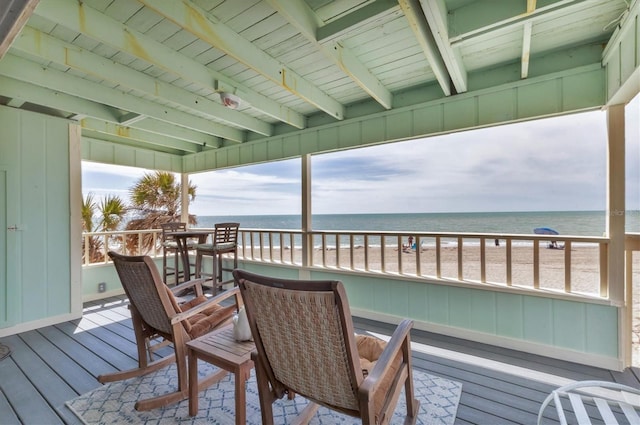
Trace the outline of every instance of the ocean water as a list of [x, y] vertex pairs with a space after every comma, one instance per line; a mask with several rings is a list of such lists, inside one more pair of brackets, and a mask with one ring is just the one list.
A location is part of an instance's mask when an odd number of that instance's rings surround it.
[[[551, 227], [562, 235], [583, 236], [604, 236], [607, 214], [603, 211], [556, 211], [554, 212], [493, 212], [471, 213], [410, 213], [388, 214], [340, 214], [312, 215], [312, 229], [317, 230], [425, 232], [468, 232], [489, 233], [532, 234], [535, 227]], [[198, 216], [198, 227], [213, 227], [216, 222], [239, 222], [242, 228], [300, 230], [302, 218], [298, 215], [246, 215], [244, 216]], [[640, 211], [626, 211], [626, 232], [640, 232]]]

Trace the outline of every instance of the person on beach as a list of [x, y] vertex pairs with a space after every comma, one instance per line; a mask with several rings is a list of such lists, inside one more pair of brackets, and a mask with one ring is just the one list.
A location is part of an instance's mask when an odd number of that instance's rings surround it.
[[408, 243], [409, 244], [403, 245], [403, 252], [411, 252], [411, 249], [415, 247], [413, 243], [413, 237], [411, 234], [408, 238]]

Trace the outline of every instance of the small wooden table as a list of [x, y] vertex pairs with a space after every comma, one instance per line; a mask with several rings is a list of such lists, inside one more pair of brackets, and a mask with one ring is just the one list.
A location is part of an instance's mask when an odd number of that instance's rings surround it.
[[255, 350], [255, 345], [252, 341], [242, 342], [236, 342], [233, 333], [233, 326], [229, 325], [209, 333], [187, 343], [188, 350], [189, 398], [189, 413], [192, 417], [198, 413], [198, 381], [197, 360], [201, 359], [235, 374], [235, 400], [236, 424], [246, 424], [246, 395], [245, 386], [254, 364], [250, 357], [251, 352]]

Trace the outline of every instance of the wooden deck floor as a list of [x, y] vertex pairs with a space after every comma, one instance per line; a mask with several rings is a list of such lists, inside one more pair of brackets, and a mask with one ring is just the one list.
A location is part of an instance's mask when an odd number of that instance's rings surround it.
[[[87, 305], [82, 319], [0, 339], [0, 343], [7, 345], [13, 350], [11, 356], [0, 361], [0, 424], [79, 424], [80, 420], [64, 406], [64, 402], [98, 387], [96, 376], [106, 372], [134, 367], [136, 363], [136, 349], [126, 302], [120, 299], [110, 299]], [[552, 359], [414, 330], [412, 334], [415, 367], [432, 374], [462, 382], [463, 390], [455, 424], [535, 424], [539, 407], [548, 393], [566, 380], [601, 379], [639, 386], [638, 369], [632, 368], [620, 373]], [[390, 335], [392, 326], [354, 318], [355, 325], [360, 330]], [[553, 423], [553, 409], [547, 409], [549, 413], [548, 423]]]

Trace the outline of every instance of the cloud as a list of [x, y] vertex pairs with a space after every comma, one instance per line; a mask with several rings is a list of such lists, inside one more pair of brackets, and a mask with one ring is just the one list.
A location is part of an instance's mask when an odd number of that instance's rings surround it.
[[265, 214], [300, 214], [300, 180], [299, 161], [290, 160], [275, 163], [244, 167], [236, 169], [215, 171], [190, 175], [191, 182], [197, 185], [196, 200], [191, 204], [190, 211], [197, 215], [242, 215]]
[[[593, 111], [481, 129], [312, 156], [312, 208], [315, 214], [345, 213], [526, 211], [545, 210], [600, 210], [605, 208], [607, 140], [605, 112]], [[197, 185], [196, 200], [191, 206], [191, 212], [200, 215], [300, 214], [301, 208], [301, 168], [299, 159], [288, 160], [195, 174], [190, 175], [191, 182]], [[627, 108], [627, 158], [627, 189], [630, 208], [640, 208], [640, 152], [640, 132], [637, 119], [639, 102], [636, 98]], [[92, 174], [93, 191], [111, 190], [126, 191], [145, 170], [121, 166], [112, 181], [106, 177], [114, 166], [86, 163], [84, 172]]]

